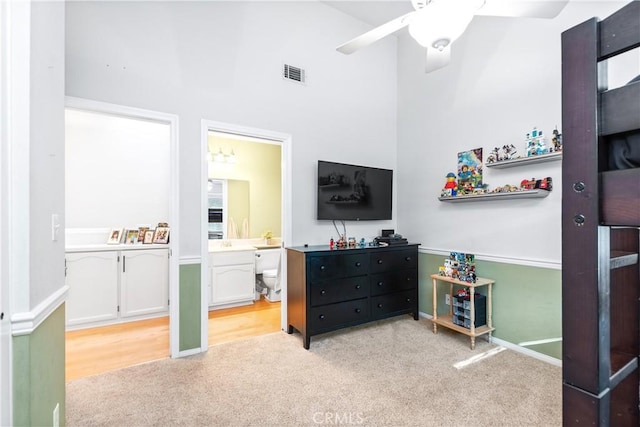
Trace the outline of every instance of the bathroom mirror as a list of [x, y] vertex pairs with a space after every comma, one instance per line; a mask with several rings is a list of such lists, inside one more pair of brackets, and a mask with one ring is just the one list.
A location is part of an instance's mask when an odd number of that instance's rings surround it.
[[233, 233], [230, 228], [236, 226], [236, 234], [237, 238], [247, 238], [251, 236], [250, 212], [250, 202], [249, 181], [228, 179], [227, 182], [227, 202], [228, 206], [227, 221], [227, 229], [229, 238], [233, 238]]

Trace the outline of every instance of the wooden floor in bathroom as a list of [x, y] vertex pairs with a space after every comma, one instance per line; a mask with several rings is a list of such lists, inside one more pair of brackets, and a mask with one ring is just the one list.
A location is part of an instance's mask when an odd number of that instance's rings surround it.
[[[169, 357], [169, 317], [152, 319], [66, 332], [65, 347], [66, 382], [150, 361]], [[266, 301], [263, 297], [251, 305], [212, 311], [209, 312], [209, 346], [235, 340], [280, 331], [280, 303]]]

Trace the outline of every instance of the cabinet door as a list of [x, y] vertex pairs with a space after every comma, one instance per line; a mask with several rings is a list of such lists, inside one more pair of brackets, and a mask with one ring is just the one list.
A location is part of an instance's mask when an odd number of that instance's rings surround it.
[[135, 250], [123, 252], [120, 272], [121, 276], [121, 294], [120, 298], [121, 306], [121, 317], [138, 316], [164, 312], [168, 311], [168, 290], [169, 286], [168, 263], [168, 249], [159, 249], [157, 250]]
[[117, 319], [118, 293], [118, 265], [117, 252], [113, 251], [102, 252], [70, 253], [66, 254], [66, 283], [69, 287], [68, 296], [66, 303], [66, 325], [70, 326], [94, 322], [101, 322]]
[[253, 301], [255, 297], [255, 264], [242, 264], [238, 265], [213, 267], [211, 270], [211, 305], [219, 305], [232, 303]]

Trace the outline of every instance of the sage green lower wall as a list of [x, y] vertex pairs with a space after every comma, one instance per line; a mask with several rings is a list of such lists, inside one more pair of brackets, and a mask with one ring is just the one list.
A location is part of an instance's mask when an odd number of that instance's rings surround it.
[[180, 303], [179, 312], [179, 351], [184, 351], [202, 347], [201, 346], [201, 264], [187, 264], [180, 265], [179, 274], [179, 299]]
[[12, 341], [13, 379], [13, 426], [45, 426], [53, 424], [53, 414], [55, 406], [59, 403], [59, 425], [63, 426], [65, 421], [65, 307], [63, 303], [30, 334], [14, 337]]
[[[557, 269], [526, 266], [488, 261], [476, 260], [476, 271], [479, 277], [485, 277], [494, 280], [493, 290], [492, 319], [495, 330], [492, 336], [516, 345], [539, 340], [557, 340], [551, 343], [524, 346], [529, 349], [562, 360], [561, 347], [562, 326], [561, 317], [561, 270]], [[430, 275], [438, 272], [438, 267], [442, 265], [446, 256], [421, 253], [419, 258], [420, 284], [419, 293], [420, 311], [433, 315], [432, 293], [432, 282]], [[444, 295], [449, 288], [441, 284], [438, 290], [438, 313], [446, 312], [447, 307], [444, 302]], [[479, 287], [478, 292], [486, 295], [487, 287]]]

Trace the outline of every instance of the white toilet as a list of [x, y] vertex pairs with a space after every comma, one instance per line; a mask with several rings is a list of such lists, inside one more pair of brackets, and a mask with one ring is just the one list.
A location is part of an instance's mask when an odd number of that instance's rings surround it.
[[256, 274], [261, 275], [262, 282], [267, 289], [265, 297], [268, 301], [272, 302], [281, 301], [280, 274], [280, 249], [268, 249], [264, 250], [256, 250]]

